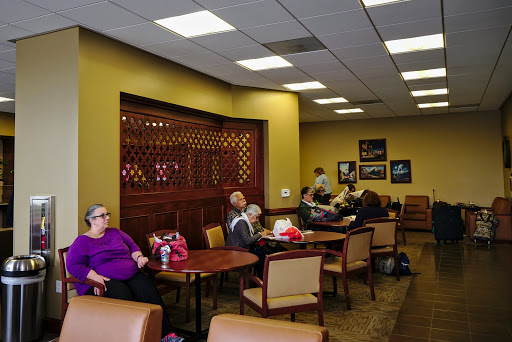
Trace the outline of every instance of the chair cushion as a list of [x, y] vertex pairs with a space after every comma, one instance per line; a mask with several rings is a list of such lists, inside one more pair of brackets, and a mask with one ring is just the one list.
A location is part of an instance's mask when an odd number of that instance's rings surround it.
[[[269, 299], [267, 299], [267, 305], [269, 309], [273, 309], [294, 306], [308, 304], [316, 304], [318, 301], [317, 297], [311, 294], [305, 294], [299, 295], [287, 296]], [[259, 288], [252, 288], [244, 290], [243, 295], [248, 299], [253, 302], [260, 307], [262, 307], [262, 289], [258, 287]]]
[[[336, 257], [332, 258], [326, 258], [325, 260], [324, 267], [324, 271], [327, 271], [341, 273], [342, 271], [342, 258], [340, 257]], [[356, 261], [349, 264], [347, 264], [347, 272], [348, 272], [361, 268], [363, 268], [367, 266], [366, 262], [362, 261]]]
[[419, 213], [408, 213], [404, 214], [404, 219], [407, 220], [426, 220], [426, 214], [425, 212], [421, 213], [417, 212]]
[[[155, 280], [161, 281], [180, 282], [186, 284], [186, 273], [168, 272], [160, 272], [155, 275]], [[202, 273], [200, 278], [204, 278], [209, 277], [214, 275], [216, 273]], [[190, 274], [190, 282], [193, 282], [195, 279], [195, 274]]]
[[371, 251], [372, 254], [387, 253], [393, 252], [393, 248], [390, 246], [385, 246], [387, 247], [382, 247], [372, 248]]

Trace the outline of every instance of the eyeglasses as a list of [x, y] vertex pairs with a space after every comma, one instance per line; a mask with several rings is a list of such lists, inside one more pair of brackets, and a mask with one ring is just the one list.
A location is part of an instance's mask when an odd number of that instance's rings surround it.
[[100, 218], [105, 219], [107, 217], [111, 218], [109, 217], [111, 217], [111, 213], [107, 212], [108, 213], [103, 213], [99, 215], [93, 216], [90, 218]]

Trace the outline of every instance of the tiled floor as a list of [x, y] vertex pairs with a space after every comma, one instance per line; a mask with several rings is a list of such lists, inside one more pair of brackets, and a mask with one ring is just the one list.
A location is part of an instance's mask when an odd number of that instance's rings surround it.
[[512, 245], [508, 244], [479, 245], [475, 247], [471, 242], [466, 243], [439, 245], [427, 243], [414, 270], [421, 273], [412, 280], [391, 336], [388, 342], [414, 342], [435, 341], [466, 342], [491, 342], [512, 341]]

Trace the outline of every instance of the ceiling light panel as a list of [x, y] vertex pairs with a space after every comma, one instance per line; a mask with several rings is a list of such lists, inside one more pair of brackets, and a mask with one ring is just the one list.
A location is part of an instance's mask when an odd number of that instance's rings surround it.
[[297, 91], [313, 89], [317, 89], [326, 88], [324, 85], [319, 82], [314, 81], [314, 82], [295, 83], [289, 84], [283, 84], [283, 86], [289, 89]]
[[369, 7], [376, 6], [385, 5], [398, 2], [409, 1], [407, 0], [361, 0], [365, 7]]
[[440, 89], [420, 90], [411, 92], [412, 96], [417, 97], [425, 96], [440, 95], [448, 94], [448, 89], [446, 88], [442, 88]]
[[421, 108], [428, 108], [441, 107], [445, 107], [449, 106], [449, 103], [447, 102], [438, 102], [436, 103], [428, 103], [418, 104], [418, 107]]
[[202, 11], [194, 13], [178, 16], [153, 21], [157, 24], [173, 32], [186, 38], [189, 38], [206, 35], [236, 30], [236, 28], [232, 26], [209, 11]]
[[429, 35], [417, 37], [402, 39], [386, 41], [384, 43], [391, 54], [397, 54], [402, 53], [436, 49], [444, 48], [444, 43], [443, 34], [435, 34], [433, 35]]
[[314, 100], [314, 102], [321, 104], [339, 103], [348, 102], [345, 98], [341, 97], [339, 97], [337, 98], [319, 99]]
[[271, 57], [265, 57], [261, 58], [244, 60], [236, 61], [236, 63], [241, 65], [251, 70], [255, 71], [260, 70], [273, 69], [294, 66], [280, 56], [273, 56]]
[[339, 110], [335, 110], [335, 112], [340, 114], [353, 113], [364, 112], [363, 110], [359, 108], [354, 108], [356, 109], [347, 109]]
[[0, 102], [5, 102], [14, 101], [14, 99], [7, 98], [3, 97], [0, 97]]
[[402, 72], [401, 74], [405, 81], [406, 80], [422, 79], [427, 78], [442, 77], [446, 76], [446, 69], [444, 68], [436, 68], [438, 69], [417, 70], [419, 71]]

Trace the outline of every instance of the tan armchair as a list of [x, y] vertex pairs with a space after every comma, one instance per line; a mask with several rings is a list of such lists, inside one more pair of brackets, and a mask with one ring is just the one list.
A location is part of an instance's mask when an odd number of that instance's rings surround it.
[[65, 318], [60, 337], [52, 341], [67, 342], [113, 341], [133, 342], [160, 342], [162, 321], [162, 308], [158, 305], [94, 296], [82, 296], [72, 298]]
[[379, 197], [381, 201], [381, 207], [386, 207], [387, 205], [390, 201], [390, 196], [388, 195], [379, 195]]
[[322, 282], [325, 254], [323, 250], [296, 250], [267, 255], [266, 257], [263, 274], [263, 280], [251, 274], [245, 275], [258, 286], [254, 288], [246, 288], [243, 277], [240, 278], [240, 314], [244, 316], [244, 304], [246, 304], [263, 317], [276, 315], [291, 314], [291, 321], [295, 322], [295, 313], [314, 310], [318, 310], [319, 325], [323, 327], [323, 303]]
[[[483, 209], [487, 209], [493, 212], [495, 216], [499, 219], [499, 224], [496, 230], [494, 239], [498, 241], [512, 241], [512, 226], [511, 205], [511, 201], [502, 197], [496, 197], [493, 202], [491, 208], [481, 208]], [[473, 235], [476, 229], [476, 212], [471, 212], [469, 215], [469, 236], [473, 241]]]
[[284, 342], [328, 342], [329, 338], [329, 334], [326, 328], [309, 324], [290, 322], [279, 320], [248, 316], [243, 316], [231, 314], [223, 314], [212, 317], [207, 342], [236, 342], [240, 341], [249, 342], [275, 341]]
[[404, 229], [419, 229], [423, 230], [432, 231], [432, 210], [429, 206], [429, 196], [416, 196], [408, 195], [405, 197], [405, 201], [402, 207], [400, 217], [400, 223]]

